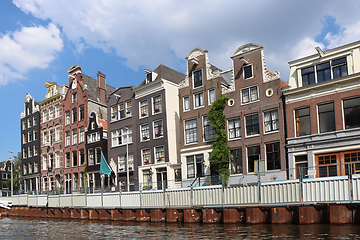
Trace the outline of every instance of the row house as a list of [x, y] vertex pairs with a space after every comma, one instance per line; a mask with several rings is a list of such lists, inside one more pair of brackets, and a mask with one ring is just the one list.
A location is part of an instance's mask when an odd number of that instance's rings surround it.
[[288, 85], [281, 80], [278, 71], [274, 74], [267, 69], [263, 51], [263, 46], [255, 43], [251, 43], [239, 47], [231, 56], [233, 68], [228, 72], [231, 73], [231, 85], [227, 88], [223, 88], [222, 94], [229, 97], [228, 103], [224, 110], [227, 120], [228, 145], [230, 149], [231, 156], [230, 169], [231, 174], [230, 179], [230, 184], [234, 184], [254, 182], [258, 181], [257, 171], [266, 172], [262, 174], [261, 179], [266, 181], [285, 179], [287, 178], [286, 171], [287, 166], [286, 162], [285, 141], [284, 109], [283, 105], [281, 87]]
[[317, 53], [312, 55], [289, 62], [290, 70], [289, 86], [283, 89], [286, 105], [287, 141], [288, 160], [291, 170], [290, 178], [314, 177], [323, 177], [345, 175], [352, 173], [358, 173], [360, 169], [360, 127], [360, 92], [359, 88], [360, 76], [360, 40], [346, 45], [324, 51], [317, 47]]
[[67, 85], [58, 85], [54, 82], [45, 82], [45, 86], [47, 90], [44, 100], [40, 104], [40, 112], [41, 120], [40, 129], [41, 143], [40, 141], [41, 149], [41, 184], [42, 182], [41, 191], [54, 191], [62, 187], [61, 180], [62, 182], [62, 170], [61, 168], [63, 160], [63, 149], [64, 145], [63, 138], [63, 107], [62, 102], [66, 94], [68, 87]]
[[24, 102], [24, 112], [21, 113], [21, 117], [20, 121], [21, 125], [21, 138], [22, 160], [22, 167], [23, 185], [25, 191], [40, 191], [40, 149], [41, 145], [40, 138], [40, 106], [38, 102], [27, 92]]
[[211, 105], [221, 94], [221, 89], [229, 87], [229, 82], [226, 81], [228, 73], [221, 70], [209, 63], [208, 54], [207, 50], [196, 48], [190, 52], [186, 58], [187, 62], [187, 69], [185, 77], [179, 87], [179, 93], [180, 127], [180, 151], [181, 173], [181, 179], [183, 179], [183, 186], [187, 186], [197, 178], [203, 178], [218, 175], [215, 166], [210, 164], [209, 155], [212, 150], [211, 144], [214, 139], [215, 134], [207, 118], [207, 112], [211, 109]]
[[2, 197], [6, 197], [11, 195], [11, 192], [10, 187], [7, 186], [3, 183], [6, 181], [10, 179], [11, 179], [11, 163], [12, 161], [10, 157], [8, 160], [1, 162], [0, 163], [0, 196]]
[[88, 119], [91, 112], [95, 111], [100, 119], [107, 120], [107, 115], [106, 98], [108, 97], [109, 93], [116, 89], [106, 84], [105, 75], [99, 72], [97, 74], [97, 78], [96, 80], [82, 73], [80, 65], [73, 65], [68, 69], [69, 83], [69, 88], [63, 101], [63, 109], [64, 113], [62, 119], [64, 126], [63, 134], [64, 144], [63, 150], [64, 154], [63, 171], [63, 186], [68, 194], [72, 188], [76, 190], [84, 186], [85, 178], [84, 169], [85, 171], [85, 165], [88, 164], [85, 144], [85, 129], [88, 125]]
[[[89, 186], [91, 192], [95, 191], [100, 189], [102, 180], [100, 174], [100, 170], [101, 154], [103, 154], [104, 158], [108, 160], [107, 137], [107, 121], [98, 117], [98, 112], [92, 111], [89, 116], [88, 123], [85, 132], [86, 143], [85, 147], [87, 156], [87, 167], [86, 171], [88, 176], [87, 179], [87, 186]], [[106, 176], [104, 180], [104, 188], [114, 185], [115, 171], [113, 170], [112, 173], [112, 177]], [[115, 169], [116, 169], [113, 165], [112, 169]]]

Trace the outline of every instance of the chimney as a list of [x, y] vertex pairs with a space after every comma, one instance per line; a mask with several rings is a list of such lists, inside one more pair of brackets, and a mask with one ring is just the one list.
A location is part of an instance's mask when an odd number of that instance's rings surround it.
[[101, 103], [106, 103], [106, 75], [98, 71], [97, 76], [97, 97]]
[[[68, 69], [67, 73], [68, 71], [69, 81], [69, 87], [71, 87], [71, 85], [74, 79], [76, 78], [77, 81], [80, 81], [81, 80], [81, 66], [79, 65], [73, 65]], [[79, 72], [80, 74], [78, 74]]]

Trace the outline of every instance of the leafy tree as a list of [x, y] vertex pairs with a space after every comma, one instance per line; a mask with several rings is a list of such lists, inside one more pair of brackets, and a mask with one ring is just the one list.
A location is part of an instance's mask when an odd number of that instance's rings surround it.
[[220, 96], [217, 100], [212, 103], [211, 108], [208, 113], [207, 117], [216, 135], [216, 139], [212, 144], [212, 150], [209, 157], [212, 166], [217, 169], [217, 171], [220, 175], [224, 175], [227, 179], [230, 172], [229, 168], [230, 158], [230, 150], [227, 144], [227, 135], [225, 129], [226, 117], [223, 111], [226, 105], [228, 98], [227, 96]]
[[[14, 155], [13, 162], [14, 160], [13, 171], [13, 188], [14, 192], [18, 191], [22, 189], [22, 157], [20, 152], [19, 151], [15, 157]], [[4, 187], [11, 189], [11, 178], [6, 179], [8, 180], [2, 181]]]

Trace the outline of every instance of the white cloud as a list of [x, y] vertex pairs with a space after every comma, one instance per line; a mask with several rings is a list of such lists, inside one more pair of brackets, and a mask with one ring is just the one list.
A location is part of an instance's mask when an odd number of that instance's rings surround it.
[[26, 78], [23, 74], [34, 68], [44, 68], [48, 67], [49, 63], [54, 59], [57, 52], [62, 50], [63, 42], [60, 36], [60, 31], [54, 24], [50, 23], [47, 27], [40, 26], [30, 27], [23, 27], [18, 31], [12, 33], [8, 33], [4, 35], [0, 35], [0, 85], [4, 85], [9, 81], [13, 81], [16, 79], [22, 79]]
[[287, 62], [293, 60], [299, 56], [315, 53], [314, 47], [322, 44], [314, 42], [315, 37], [320, 34], [323, 24], [322, 19], [326, 16], [333, 16], [342, 29], [349, 29], [335, 36], [328, 36], [326, 40], [330, 41], [330, 46], [349, 41], [359, 35], [350, 34], [350, 30], [358, 31], [359, 27], [356, 23], [360, 22], [359, 5], [356, 0], [346, 1], [339, 6], [338, 0], [330, 0], [325, 2], [308, 0], [300, 1], [284, 1], [280, 0], [266, 1], [255, 0], [251, 1], [229, 0], [225, 1], [207, 0], [192, 1], [188, 0], [176, 1], [158, 0], [154, 1], [144, 0], [131, 1], [95, 0], [45, 0], [12, 0], [16, 5], [25, 12], [44, 20], [49, 20], [62, 27], [62, 30], [80, 53], [84, 48], [91, 47], [101, 48], [105, 51], [114, 51], [124, 60], [126, 65], [134, 69], [144, 66], [153, 68], [161, 63], [172, 67], [184, 59], [191, 50], [197, 47], [209, 50], [210, 61], [215, 65], [223, 69], [231, 68], [230, 55], [242, 44], [253, 42], [258, 43], [264, 46], [269, 70], [282, 72], [282, 76], [286, 81], [289, 68]]

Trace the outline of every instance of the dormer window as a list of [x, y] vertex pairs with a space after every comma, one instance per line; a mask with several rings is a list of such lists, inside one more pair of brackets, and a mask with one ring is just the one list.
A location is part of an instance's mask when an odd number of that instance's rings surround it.
[[336, 78], [348, 75], [347, 72], [347, 66], [346, 57], [342, 57], [344, 58], [337, 59], [332, 61], [333, 74], [333, 78]]
[[193, 84], [194, 88], [201, 87], [203, 85], [202, 80], [202, 70], [200, 69], [201, 70], [194, 71], [193, 74]]
[[252, 78], [253, 76], [252, 65], [247, 65], [243, 67], [244, 71], [244, 79]]
[[152, 73], [150, 72], [146, 74], [146, 78], [147, 82], [148, 83], [152, 82]]

